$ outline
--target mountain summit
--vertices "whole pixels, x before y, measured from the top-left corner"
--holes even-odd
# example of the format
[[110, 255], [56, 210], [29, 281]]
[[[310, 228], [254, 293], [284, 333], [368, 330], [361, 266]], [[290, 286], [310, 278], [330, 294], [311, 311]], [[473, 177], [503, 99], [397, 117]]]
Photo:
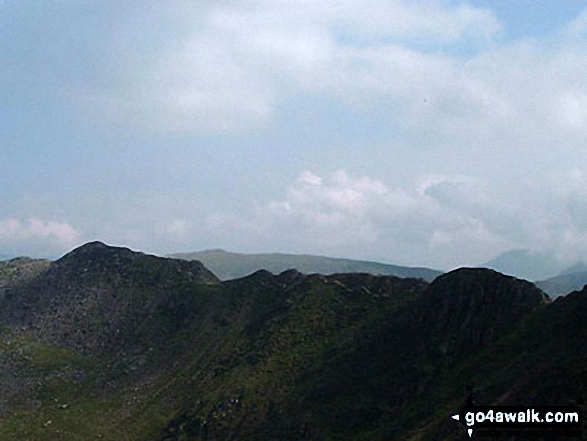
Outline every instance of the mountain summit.
[[480, 349], [498, 340], [520, 324], [522, 320], [550, 302], [550, 298], [530, 282], [502, 274], [493, 270], [476, 268], [461, 268], [438, 277], [429, 287], [422, 297], [418, 321], [428, 330], [427, 341], [436, 341], [440, 335], [446, 353], [452, 353], [456, 355], [462, 355], [473, 348]]

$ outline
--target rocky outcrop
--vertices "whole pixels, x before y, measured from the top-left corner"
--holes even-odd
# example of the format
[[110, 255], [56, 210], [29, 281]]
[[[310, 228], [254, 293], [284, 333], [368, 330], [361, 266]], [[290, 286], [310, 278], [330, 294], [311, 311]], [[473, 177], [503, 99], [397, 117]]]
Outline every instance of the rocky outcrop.
[[461, 268], [440, 276], [428, 287], [416, 309], [414, 320], [424, 331], [425, 340], [428, 344], [437, 345], [444, 354], [454, 356], [475, 351], [487, 346], [501, 338], [517, 326], [527, 317], [550, 302], [550, 298], [530, 282], [501, 274], [493, 270], [477, 268]]

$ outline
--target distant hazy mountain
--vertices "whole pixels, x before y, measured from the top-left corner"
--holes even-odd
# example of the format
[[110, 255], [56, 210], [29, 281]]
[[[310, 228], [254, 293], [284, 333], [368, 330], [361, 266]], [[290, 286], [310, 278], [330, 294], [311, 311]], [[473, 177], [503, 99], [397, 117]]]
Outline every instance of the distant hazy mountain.
[[543, 280], [555, 276], [560, 273], [563, 269], [562, 265], [552, 255], [545, 253], [538, 253], [525, 249], [513, 249], [500, 254], [493, 259], [478, 266], [496, 270], [504, 274], [511, 275], [522, 279], [533, 280]]
[[365, 273], [377, 275], [392, 275], [400, 277], [406, 277], [421, 278], [430, 282], [443, 272], [427, 268], [416, 268], [373, 262], [308, 255], [302, 255], [275, 253], [265, 254], [248, 254], [228, 252], [223, 250], [208, 250], [199, 252], [175, 254], [170, 257], [186, 260], [199, 260], [218, 277], [222, 280], [228, 280], [243, 277], [262, 269], [266, 270], [274, 274], [278, 274], [289, 269], [295, 269], [306, 274], [318, 273], [326, 275], [340, 273]]
[[574, 265], [563, 270], [559, 275], [574, 274], [574, 273], [587, 272], [587, 266], [582, 260]]
[[0, 261], [4, 261], [9, 260], [14, 257], [14, 256], [6, 254], [0, 254]]
[[560, 296], [566, 295], [572, 292], [581, 290], [587, 283], [587, 270], [572, 272], [563, 271], [560, 275], [537, 282], [535, 284], [550, 296], [553, 298]]

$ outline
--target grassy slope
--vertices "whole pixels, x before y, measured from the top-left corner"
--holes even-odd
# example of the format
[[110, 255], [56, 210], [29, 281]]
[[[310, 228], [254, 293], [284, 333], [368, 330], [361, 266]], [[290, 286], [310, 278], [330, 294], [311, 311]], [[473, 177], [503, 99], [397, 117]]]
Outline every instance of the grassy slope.
[[[352, 351], [358, 335], [368, 332], [368, 325], [378, 321], [384, 311], [389, 312], [423, 289], [424, 282], [389, 278], [382, 280], [366, 275], [357, 287], [348, 287], [344, 276], [329, 278], [288, 273], [277, 277], [261, 272], [248, 278], [219, 285], [193, 285], [193, 292], [183, 294], [195, 300], [181, 307], [193, 313], [186, 328], [177, 329], [167, 319], [167, 311], [155, 309], [134, 335], [127, 337], [126, 350], [101, 350], [92, 355], [82, 348], [77, 350], [54, 343], [38, 343], [38, 337], [8, 330], [4, 335], [4, 345], [10, 340], [13, 350], [3, 352], [3, 356], [12, 363], [20, 363], [16, 372], [24, 383], [34, 382], [17, 395], [21, 405], [12, 400], [0, 428], [1, 439], [130, 439], [163, 439], [170, 434], [202, 435], [206, 429], [211, 439], [226, 439], [237, 432], [253, 438], [263, 433], [267, 439], [282, 439], [286, 435], [297, 438], [300, 410], [296, 404], [312, 393], [312, 388], [305, 386], [309, 373], [320, 369], [331, 358]], [[146, 353], [148, 358], [137, 364], [133, 349], [137, 345]], [[149, 332], [150, 328], [169, 333], [163, 341]], [[283, 419], [283, 412], [289, 407], [293, 417]], [[314, 425], [320, 421], [310, 417], [308, 422]]]

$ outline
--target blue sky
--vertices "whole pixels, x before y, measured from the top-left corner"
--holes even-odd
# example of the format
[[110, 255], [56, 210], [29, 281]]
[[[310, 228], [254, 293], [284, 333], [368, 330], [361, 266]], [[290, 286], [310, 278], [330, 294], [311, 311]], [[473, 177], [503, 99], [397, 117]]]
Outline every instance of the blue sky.
[[97, 239], [157, 254], [217, 247], [246, 252], [275, 251], [320, 254], [446, 268], [481, 263], [504, 251], [521, 247], [547, 253], [568, 264], [587, 256], [587, 1], [412, 1], [288, 0], [129, 2], [60, 0], [25, 2], [3, 0], [0, 9], [0, 253], [55, 257], [86, 241]]

